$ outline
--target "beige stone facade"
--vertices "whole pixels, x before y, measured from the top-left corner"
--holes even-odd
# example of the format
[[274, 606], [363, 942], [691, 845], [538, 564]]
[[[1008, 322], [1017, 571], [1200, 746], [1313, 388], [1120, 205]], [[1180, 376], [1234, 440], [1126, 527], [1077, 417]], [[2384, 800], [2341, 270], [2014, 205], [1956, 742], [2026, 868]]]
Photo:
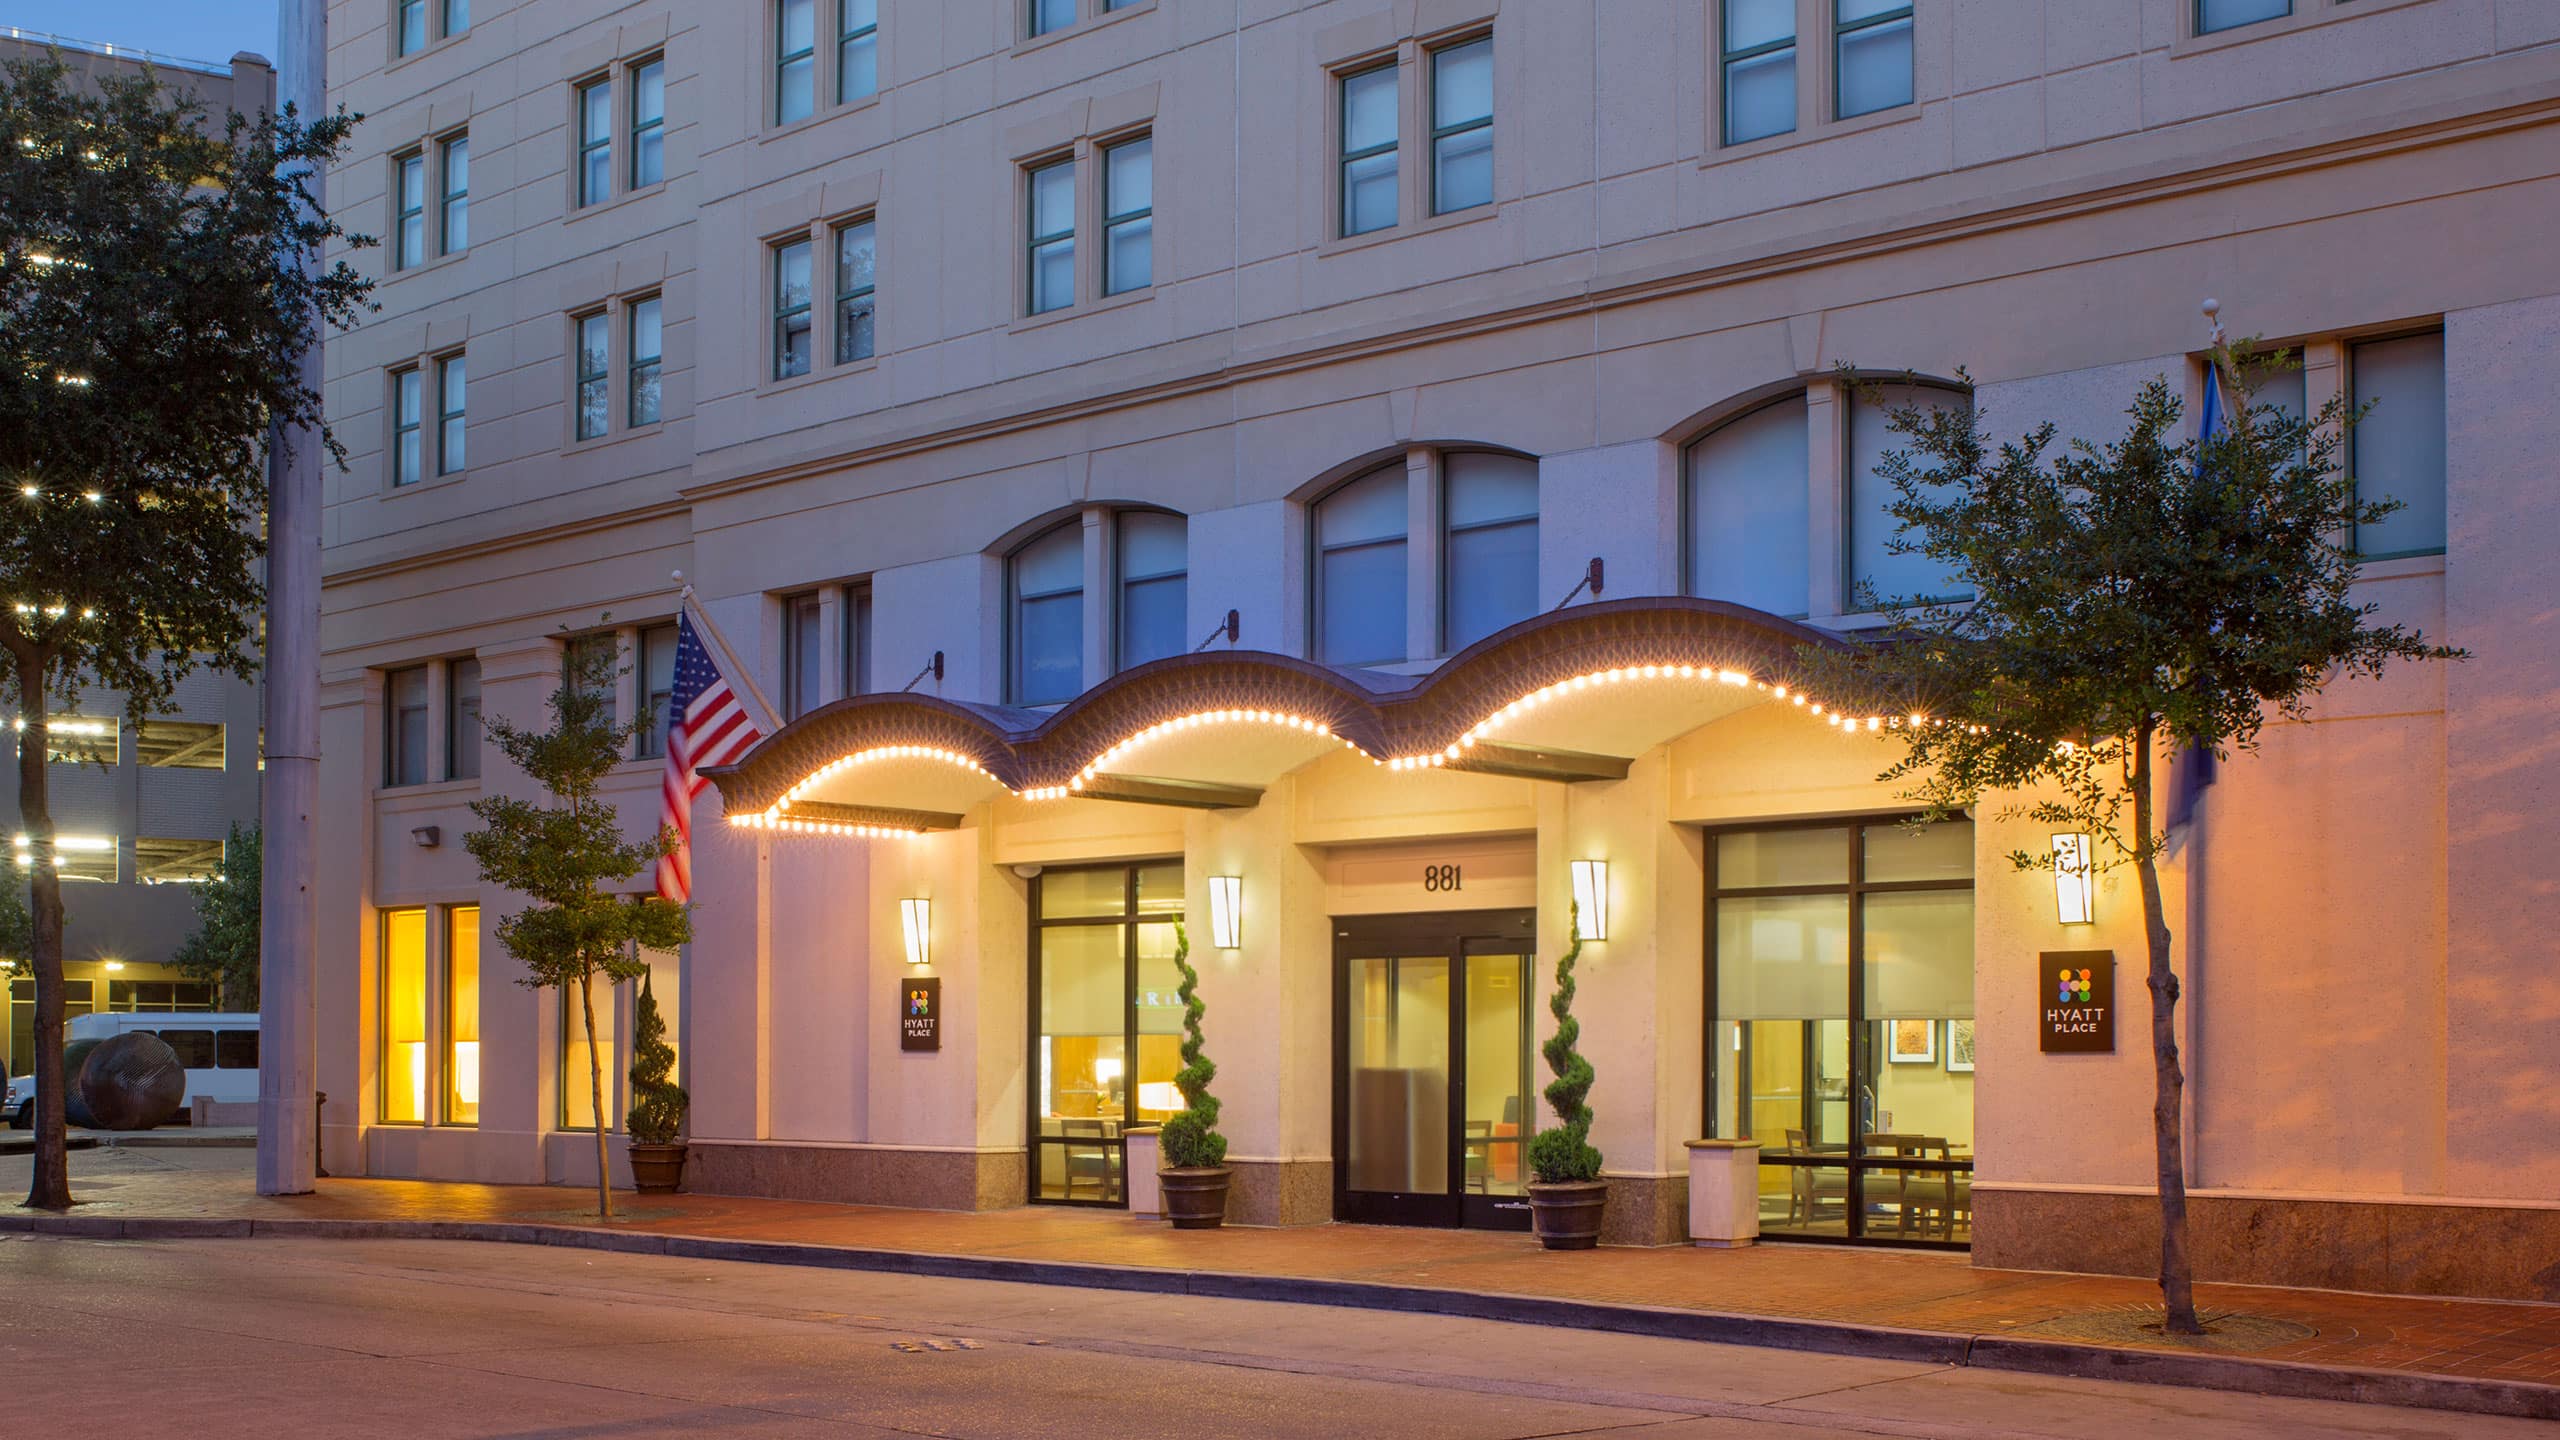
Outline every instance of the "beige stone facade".
[[[2304, 355], [2297, 400], [2380, 399], [2363, 469], [2409, 491], [2409, 528], [2368, 543], [2367, 597], [2474, 658], [2341, 688], [2224, 773], [2170, 879], [2188, 986], [2194, 1180], [2210, 1217], [2354, 1213], [2414, 1261], [2338, 1276], [2314, 1225], [2246, 1220], [2215, 1272], [2454, 1293], [2560, 1294], [2560, 982], [2535, 908], [2560, 813], [2550, 774], [2560, 343], [2560, 15], [2536, 0], [2296, 0], [2249, 24], [2221, 1], [1920, 0], [1916, 7], [1796, 5], [1791, 50], [1711, 0], [1139, 0], [1029, 33], [1054, 7], [979, 0], [800, 6], [481, 0], [453, 34], [434, 3], [407, 55], [394, 0], [332, 6], [332, 97], [370, 117], [329, 192], [383, 278], [378, 317], [328, 346], [328, 408], [352, 460], [328, 480], [322, 1084], [331, 1172], [575, 1181], [556, 1004], [513, 985], [461, 840], [474, 795], [521, 786], [468, 717], [538, 718], [568, 635], [617, 634], [633, 664], [625, 706], [648, 704], [685, 575], [728, 648], [720, 663], [796, 723], [696, 807], [696, 944], [659, 971], [679, 994], [698, 1187], [960, 1207], [1112, 1194], [1119, 1120], [1146, 1119], [1167, 918], [1189, 921], [1246, 1219], [1303, 1224], [1336, 1215], [1358, 1113], [1356, 916], [1528, 913], [1526, 1002], [1565, 947], [1571, 861], [1608, 862], [1609, 936], [1585, 947], [1582, 1007], [1619, 1239], [1680, 1239], [1685, 1157], [1773, 1013], [1711, 983], [1718, 925], [1752, 935], [1729, 855], [1909, 809], [1873, 776], [1891, 756], [1779, 695], [1792, 645], [1857, 626], [1855, 581], [1896, 579], [1875, 524], [1875, 424], [1836, 373], [1911, 374], [2009, 428], [2106, 435], [2146, 378], [2201, 390], [2199, 305]], [[1909, 1002], [1803, 1005], [1802, 1158], [1836, 1135], [1925, 1125], [1945, 1176], [1972, 1167], [1962, 1213], [1779, 1169], [1762, 1193], [1775, 1225], [1960, 1241], [2002, 1264], [2140, 1269], [2140, 1245], [2108, 1245], [2151, 1167], [2138, 984], [2113, 1055], [2038, 1052], [2038, 954], [2141, 947], [2129, 879], [2102, 878], [2091, 925], [2060, 925], [2051, 882], [2002, 858], [2048, 839], [1985, 809], [1956, 864], [1966, 983]], [[1056, 1025], [1059, 897], [1095, 864], [1132, 869], [1126, 1074]], [[1450, 1128], [1451, 1185], [1490, 1199], [1515, 1177], [1513, 1114]], [[468, 1028], [477, 1119], [416, 1124], [388, 1090], [448, 1088]], [[910, 973], [941, 981], [940, 1049], [902, 1051], [898, 1017]], [[440, 915], [386, 1007], [387, 914]], [[662, 764], [639, 755], [614, 782], [628, 828], [654, 823]], [[437, 980], [458, 919], [488, 958], [466, 1002]], [[1211, 947], [1210, 877], [1241, 880], [1242, 943]], [[742, 822], [799, 815], [922, 830], [878, 841]], [[930, 962], [906, 964], [902, 900], [929, 902]], [[387, 1043], [426, 1047], [420, 1086], [394, 1078]], [[1145, 875], [1179, 874], [1177, 908], [1147, 910]]]

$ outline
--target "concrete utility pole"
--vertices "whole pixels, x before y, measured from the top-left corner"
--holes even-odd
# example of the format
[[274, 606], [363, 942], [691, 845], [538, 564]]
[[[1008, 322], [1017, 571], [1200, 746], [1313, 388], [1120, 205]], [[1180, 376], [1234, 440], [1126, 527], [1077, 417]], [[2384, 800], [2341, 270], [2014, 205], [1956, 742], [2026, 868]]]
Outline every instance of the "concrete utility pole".
[[[319, 676], [321, 445], [316, 427], [271, 436], [267, 628], [265, 665], [266, 757], [261, 799], [264, 852], [262, 883], [261, 994], [262, 1035], [257, 1165], [257, 1190], [264, 1195], [309, 1193], [316, 1187], [317, 987], [316, 805], [319, 793]], [[327, 0], [281, 0], [279, 26], [278, 102], [292, 104], [306, 122], [326, 113]], [[300, 356], [301, 382], [316, 394], [323, 379], [318, 338]], [[325, 172], [314, 172], [308, 183], [315, 200], [323, 196]], [[316, 271], [326, 257], [306, 252], [296, 262]]]

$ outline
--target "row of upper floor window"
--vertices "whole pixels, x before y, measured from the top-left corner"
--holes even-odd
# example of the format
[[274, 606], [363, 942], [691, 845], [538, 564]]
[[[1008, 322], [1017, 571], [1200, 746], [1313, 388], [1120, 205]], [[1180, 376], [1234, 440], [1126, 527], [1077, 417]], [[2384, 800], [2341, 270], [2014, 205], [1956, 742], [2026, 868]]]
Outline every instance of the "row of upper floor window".
[[[56, 832], [50, 869], [62, 880], [94, 883], [193, 884], [213, 879], [219, 874], [227, 843], [220, 839], [137, 836], [128, 841], [114, 834]], [[17, 835], [12, 855], [17, 875], [23, 875], [36, 865], [32, 839], [24, 833]]]
[[[1755, 396], [1685, 444], [1680, 489], [1681, 591], [1793, 618], [1852, 614], [1860, 596], [1950, 598], [1962, 589], [1924, 556], [1899, 552], [1884, 458], [1899, 445], [1889, 417], [1897, 406], [1967, 406], [1970, 396], [1949, 386], [1887, 384], [1854, 391], [1828, 379]], [[1431, 662], [1530, 617], [1563, 597], [1543, 593], [1538, 529], [1545, 496], [1536, 459], [1492, 447], [1420, 446], [1360, 469], [1305, 501], [1306, 653], [1324, 664], [1356, 667]], [[1193, 648], [1188, 582], [1192, 558], [1187, 517], [1151, 506], [1086, 505], [1002, 546], [1001, 700], [1028, 707], [1061, 704], [1108, 675]], [[2403, 508], [2350, 537], [2358, 554], [2378, 560], [2443, 552], [2446, 532], [2446, 406], [2443, 331], [2427, 329], [2311, 343], [2321, 384], [2366, 413], [2351, 433], [2345, 459], [2363, 497], [2395, 499]], [[402, 785], [479, 775], [479, 670], [473, 659], [395, 669], [387, 674], [384, 784]], [[873, 690], [872, 668], [872, 583], [868, 577], [779, 595], [782, 718], [787, 721], [835, 698]], [[612, 646], [630, 680], [614, 711], [646, 716], [631, 745], [635, 760], [663, 755], [677, 637], [672, 620], [571, 640], [568, 667], [574, 674], [591, 646]], [[2264, 378], [2253, 400], [2300, 417], [2325, 401], [2299, 363]], [[442, 714], [441, 774], [437, 769], [431, 714]]]
[[[47, 723], [47, 758], [51, 763], [111, 767], [128, 762], [147, 768], [168, 768], [219, 772], [225, 768], [226, 727], [222, 723], [153, 716], [134, 724], [115, 716], [52, 714]], [[12, 722], [20, 739], [26, 727], [22, 718]]]

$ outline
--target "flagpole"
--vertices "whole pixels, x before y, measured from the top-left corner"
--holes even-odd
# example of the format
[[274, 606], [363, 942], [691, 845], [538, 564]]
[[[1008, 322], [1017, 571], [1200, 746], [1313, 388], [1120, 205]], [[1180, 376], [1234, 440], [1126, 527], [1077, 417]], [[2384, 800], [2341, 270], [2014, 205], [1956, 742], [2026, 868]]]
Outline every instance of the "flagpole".
[[697, 599], [693, 585], [685, 581], [682, 570], [675, 570], [671, 575], [682, 584], [680, 603], [696, 622], [709, 642], [717, 647], [726, 663], [726, 672], [762, 712], [760, 729], [768, 737], [781, 727], [778, 714], [753, 678], [753, 673], [729, 644], [725, 635]]

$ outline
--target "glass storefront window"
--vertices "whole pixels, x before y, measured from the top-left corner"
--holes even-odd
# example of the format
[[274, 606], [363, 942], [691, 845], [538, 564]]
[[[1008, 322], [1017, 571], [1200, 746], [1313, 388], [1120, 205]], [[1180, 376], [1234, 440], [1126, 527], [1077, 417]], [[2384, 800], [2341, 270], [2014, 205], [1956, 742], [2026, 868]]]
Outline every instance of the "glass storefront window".
[[480, 1088], [480, 986], [478, 906], [451, 906], [446, 912], [446, 962], [445, 1010], [447, 1034], [444, 1123], [456, 1125], [477, 1124]]
[[387, 1124], [424, 1124], [427, 1118], [427, 949], [426, 912], [421, 908], [386, 911], [383, 918], [382, 975], [380, 1003], [382, 1039], [378, 1079], [382, 1121]]
[[1033, 1200], [1117, 1205], [1125, 1203], [1124, 1126], [1160, 1122], [1182, 1106], [1174, 1081], [1178, 1068], [1182, 1017], [1173, 923], [1184, 905], [1180, 864], [1051, 870], [1038, 877], [1033, 896], [1035, 934], [1033, 1048], [1037, 1070], [1032, 1096]]
[[589, 1044], [583, 1004], [576, 988], [560, 990], [562, 1026], [560, 1085], [561, 1129], [583, 1131], [596, 1129], [595, 1092], [599, 1077], [610, 1126], [621, 1089], [619, 1050], [616, 1040], [619, 987], [599, 977], [594, 987], [595, 1032], [594, 1043], [601, 1066], [600, 1077], [590, 1072]]
[[1760, 1139], [1762, 1228], [1771, 1234], [1945, 1244], [1970, 1242], [1974, 1055], [1972, 825], [1959, 820], [1919, 829], [1883, 820], [1853, 825], [1738, 831], [1715, 836], [1710, 879], [1709, 967], [1713, 1014], [1707, 1045], [1707, 1107], [1712, 1135]]

